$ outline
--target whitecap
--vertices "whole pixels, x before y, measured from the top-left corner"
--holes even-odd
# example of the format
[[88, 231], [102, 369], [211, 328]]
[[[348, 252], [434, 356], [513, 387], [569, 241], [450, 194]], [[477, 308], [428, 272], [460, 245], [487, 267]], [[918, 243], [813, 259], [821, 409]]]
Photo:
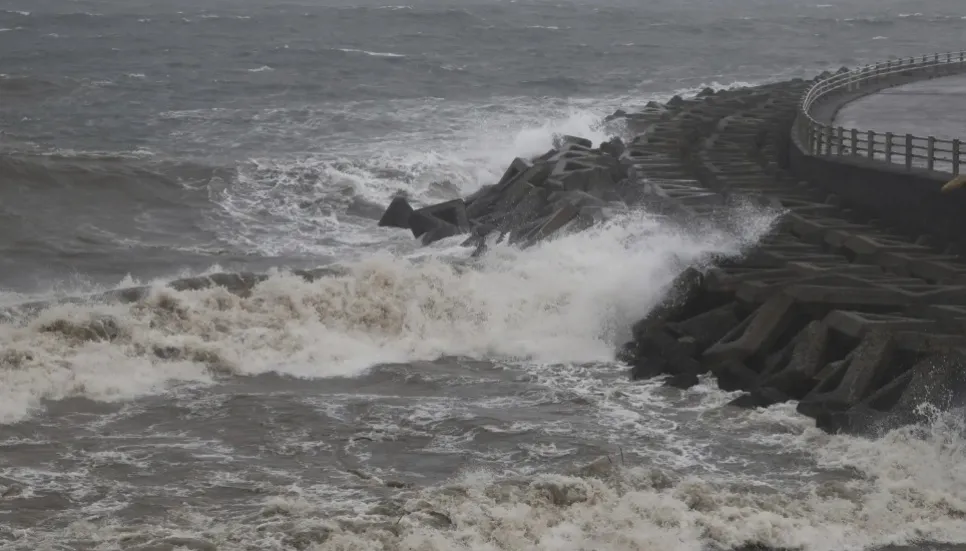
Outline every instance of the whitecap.
[[359, 53], [375, 57], [401, 58], [406, 57], [404, 54], [393, 53], [389, 52], [380, 52], [368, 51], [359, 49], [347, 48], [338, 48], [338, 50], [347, 53]]

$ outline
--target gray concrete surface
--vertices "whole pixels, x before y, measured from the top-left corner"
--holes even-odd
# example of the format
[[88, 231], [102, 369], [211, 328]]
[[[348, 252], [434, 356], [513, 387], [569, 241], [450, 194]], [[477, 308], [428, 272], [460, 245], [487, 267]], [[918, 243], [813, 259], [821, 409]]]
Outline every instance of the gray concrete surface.
[[966, 76], [957, 75], [903, 85], [883, 90], [848, 103], [839, 110], [835, 118], [835, 125], [879, 132], [890, 131], [898, 135], [909, 133], [920, 136], [933, 136], [943, 139], [966, 139]]

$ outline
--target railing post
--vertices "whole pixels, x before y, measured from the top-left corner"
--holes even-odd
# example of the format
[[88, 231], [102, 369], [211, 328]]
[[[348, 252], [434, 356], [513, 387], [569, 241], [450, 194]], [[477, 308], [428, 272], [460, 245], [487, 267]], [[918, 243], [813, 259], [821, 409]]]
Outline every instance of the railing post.
[[960, 171], [960, 140], [955, 138], [952, 142], [952, 171], [953, 175], [958, 175]]
[[[813, 85], [801, 99], [796, 124], [797, 138], [805, 141], [805, 146], [811, 155], [844, 156], [847, 147], [851, 157], [860, 157], [860, 132], [865, 132], [866, 157], [871, 160], [877, 160], [879, 135], [883, 137], [885, 163], [903, 163], [909, 172], [916, 166], [924, 166], [931, 171], [936, 171], [937, 162], [946, 162], [945, 150], [937, 150], [937, 143], [952, 143], [953, 153], [951, 160], [954, 174], [959, 175], [963, 159], [961, 140], [949, 142], [930, 136], [920, 138], [906, 132], [904, 143], [905, 150], [901, 160], [893, 159], [898, 142], [892, 132], [881, 134], [871, 131], [863, 131], [853, 128], [848, 129], [818, 122], [809, 114], [814, 106], [821, 105], [831, 95], [840, 94], [844, 91], [853, 93], [862, 89], [866, 82], [887, 81], [895, 75], [899, 78], [891, 80], [900, 82], [917, 78], [927, 79], [953, 72], [957, 69], [966, 71], [966, 49], [956, 52], [924, 54], [907, 58], [896, 58], [874, 63], [849, 71], [845, 74], [838, 73]], [[915, 165], [916, 157], [927, 160], [923, 165]], [[924, 140], [926, 145], [916, 145], [916, 140]], [[960, 67], [952, 65], [958, 62]]]
[[905, 165], [907, 171], [911, 171], [912, 167], [913, 155], [913, 135], [908, 132], [905, 136]]
[[906, 170], [912, 170], [912, 134], [906, 134], [906, 159], [905, 157], [906, 165]]

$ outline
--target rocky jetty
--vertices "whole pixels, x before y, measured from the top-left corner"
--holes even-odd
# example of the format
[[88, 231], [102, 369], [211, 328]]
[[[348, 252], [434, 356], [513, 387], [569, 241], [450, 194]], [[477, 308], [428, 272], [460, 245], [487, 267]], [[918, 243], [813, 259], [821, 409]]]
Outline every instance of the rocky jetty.
[[[664, 304], [634, 326], [634, 338], [620, 352], [636, 379], [670, 374], [666, 384], [683, 387], [697, 383], [697, 375], [712, 373], [721, 389], [746, 392], [731, 403], [744, 407], [760, 407], [795, 399], [798, 411], [816, 419], [817, 425], [827, 431], [870, 434], [922, 419], [924, 404], [943, 409], [959, 405], [966, 390], [966, 264], [951, 245], [940, 248], [930, 235], [905, 235], [885, 220], [876, 220], [857, 209], [844, 208], [841, 201], [787, 170], [791, 131], [799, 99], [810, 82], [792, 81], [668, 104], [662, 120], [640, 129], [643, 134], [627, 148], [633, 158], [675, 151], [677, 166], [661, 165], [661, 174], [693, 178], [709, 191], [720, 193], [762, 193], [778, 203], [786, 212], [778, 228], [746, 256], [702, 272], [690, 268], [678, 278]], [[645, 176], [654, 164], [637, 164]]]
[[497, 241], [526, 246], [559, 233], [584, 229], [628, 208], [626, 197], [631, 181], [628, 177], [628, 164], [620, 161], [626, 147], [618, 137], [595, 147], [589, 139], [564, 135], [555, 140], [555, 147], [543, 155], [529, 159], [515, 158], [497, 183], [485, 186], [465, 199], [455, 199], [415, 210], [403, 196], [394, 198], [380, 220], [378, 225], [409, 230], [425, 244], [464, 233], [471, 236], [463, 243], [476, 246], [481, 253], [489, 235], [498, 233]]
[[[826, 192], [829, 182], [807, 182], [790, 171], [790, 152], [796, 147], [791, 130], [801, 96], [814, 81], [798, 80], [734, 90], [705, 90], [692, 98], [674, 97], [664, 105], [652, 102], [636, 112], [619, 111], [607, 118], [626, 122], [628, 140], [615, 139], [596, 145], [581, 137], [560, 136], [551, 150], [537, 157], [515, 159], [500, 179], [469, 196], [414, 210], [403, 196], [393, 199], [378, 224], [408, 230], [424, 244], [459, 235], [480, 255], [492, 239], [525, 247], [569, 231], [578, 231], [632, 208], [643, 208], [672, 222], [729, 224], [719, 216], [736, 197], [781, 209], [784, 214], [774, 231], [741, 259], [723, 259], [710, 268], [689, 268], [676, 279], [664, 303], [633, 326], [633, 338], [618, 351], [636, 379], [666, 377], [666, 383], [683, 389], [697, 383], [699, 375], [712, 374], [722, 389], [743, 392], [732, 404], [741, 407], [761, 407], [792, 400], [824, 430], [866, 434], [922, 419], [924, 404], [940, 409], [962, 405], [966, 390], [966, 261], [954, 245], [943, 243], [933, 235], [906, 235], [893, 220], [878, 219]], [[170, 282], [174, 289], [200, 289], [217, 285], [243, 296], [268, 276], [254, 273], [225, 273]], [[140, 286], [68, 301], [141, 301], [151, 289]], [[51, 305], [41, 302], [0, 309], [0, 318], [17, 319]], [[78, 329], [92, 340], [113, 338], [110, 323]], [[307, 281], [341, 272], [337, 267], [295, 272]]]
[[466, 242], [482, 249], [483, 237], [493, 231], [525, 246], [560, 232], [580, 229], [625, 208], [645, 208], [674, 220], [715, 217], [734, 196], [752, 197], [786, 212], [776, 229], [744, 258], [726, 260], [707, 270], [687, 269], [675, 282], [664, 304], [633, 326], [633, 339], [618, 352], [637, 380], [667, 375], [666, 384], [684, 388], [698, 383], [698, 376], [711, 372], [722, 390], [745, 392], [731, 403], [740, 407], [763, 407], [791, 400], [823, 430], [868, 434], [922, 419], [924, 403], [942, 409], [959, 404], [966, 390], [966, 262], [950, 248], [939, 249], [929, 235], [904, 235], [886, 220], [873, 219], [790, 172], [788, 165], [792, 126], [801, 96], [814, 81], [797, 80], [737, 90], [705, 91], [690, 99], [675, 97], [664, 105], [651, 103], [639, 112], [618, 111], [608, 119], [624, 119], [633, 137], [626, 145], [618, 139], [596, 147], [580, 137], [562, 137], [554, 150], [534, 159], [516, 159], [500, 181], [467, 198], [415, 210], [402, 198], [395, 199], [379, 224], [409, 229], [425, 243], [462, 233], [472, 234]]

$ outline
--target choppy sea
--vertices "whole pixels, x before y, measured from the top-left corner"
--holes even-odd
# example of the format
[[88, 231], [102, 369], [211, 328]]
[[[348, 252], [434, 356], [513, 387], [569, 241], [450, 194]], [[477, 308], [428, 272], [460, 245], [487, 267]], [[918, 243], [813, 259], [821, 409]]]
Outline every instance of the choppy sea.
[[[388, 6], [379, 1], [141, 0], [0, 0], [0, 307], [147, 283], [159, 285], [149, 298], [134, 304], [56, 304], [32, 318], [0, 322], [0, 548], [14, 550], [656, 550], [697, 551], [753, 544], [818, 551], [927, 546], [923, 542], [966, 544], [966, 454], [962, 416], [937, 413], [929, 425], [900, 429], [876, 440], [824, 435], [788, 404], [757, 411], [736, 410], [710, 379], [687, 391], [631, 381], [613, 351], [683, 265], [712, 253], [738, 254], [768, 231], [772, 214], [743, 211], [739, 236], [681, 232], [642, 211], [599, 228], [524, 250], [502, 245], [476, 261], [451, 238], [422, 249], [404, 232], [375, 226], [390, 197], [404, 191], [419, 205], [456, 197], [495, 181], [512, 158], [546, 152], [555, 133], [579, 134], [598, 142], [625, 130], [601, 121], [610, 112], [701, 90], [776, 81], [888, 58], [960, 49], [966, 13], [962, 0], [576, 0], [428, 0]], [[272, 271], [275, 275], [244, 299], [221, 290], [172, 292], [159, 284], [177, 277], [225, 270]], [[289, 274], [290, 269], [339, 264], [345, 272], [309, 283]], [[70, 329], [110, 320], [112, 339], [93, 342]]]

